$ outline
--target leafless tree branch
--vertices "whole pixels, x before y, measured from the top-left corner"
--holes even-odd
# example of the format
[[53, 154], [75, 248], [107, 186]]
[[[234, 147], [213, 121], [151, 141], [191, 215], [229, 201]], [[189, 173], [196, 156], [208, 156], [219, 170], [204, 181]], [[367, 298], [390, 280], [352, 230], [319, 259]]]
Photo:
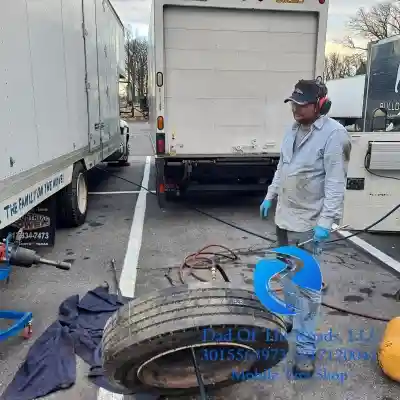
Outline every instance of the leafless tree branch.
[[132, 114], [134, 111], [134, 104], [136, 90], [140, 99], [147, 94], [147, 73], [148, 69], [147, 65], [148, 49], [148, 43], [146, 39], [134, 38], [128, 36], [126, 42], [127, 58], [126, 65], [127, 63], [128, 80], [129, 81], [132, 93]]
[[327, 55], [325, 59], [325, 63], [324, 80], [327, 81], [333, 79], [337, 79], [358, 74], [362, 74], [365, 73], [366, 66], [366, 62], [363, 56], [358, 54], [350, 55], [342, 55], [336, 52], [334, 52]]
[[[375, 41], [380, 40], [400, 34], [400, 1], [389, 2], [385, 1], [370, 8], [371, 9], [360, 8], [354, 17], [350, 18], [347, 25], [350, 31], [354, 32], [354, 37], [359, 37], [368, 41]], [[352, 36], [344, 38], [341, 42], [343, 45], [351, 49], [356, 50], [364, 51], [367, 49], [356, 46]]]

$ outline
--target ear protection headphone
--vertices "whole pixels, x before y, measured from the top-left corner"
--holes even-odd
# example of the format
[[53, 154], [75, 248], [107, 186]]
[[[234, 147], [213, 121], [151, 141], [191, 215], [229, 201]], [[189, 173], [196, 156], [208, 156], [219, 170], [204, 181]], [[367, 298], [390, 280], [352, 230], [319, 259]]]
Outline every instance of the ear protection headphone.
[[317, 85], [319, 90], [317, 99], [318, 109], [318, 110], [321, 115], [325, 115], [328, 114], [331, 108], [332, 103], [328, 97], [327, 98], [328, 91], [326, 86], [323, 82], [321, 76], [318, 76], [315, 81], [316, 85]]

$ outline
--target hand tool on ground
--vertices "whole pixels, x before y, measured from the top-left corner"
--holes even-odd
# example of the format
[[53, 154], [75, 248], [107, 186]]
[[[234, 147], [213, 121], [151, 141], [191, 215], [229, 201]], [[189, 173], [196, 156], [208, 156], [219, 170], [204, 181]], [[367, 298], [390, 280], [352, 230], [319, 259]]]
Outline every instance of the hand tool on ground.
[[117, 274], [115, 259], [112, 259], [110, 262], [111, 269], [113, 274], [113, 277], [115, 288], [118, 298], [119, 301], [122, 301], [122, 295], [119, 284]]
[[207, 400], [207, 396], [205, 386], [198, 365], [194, 348], [192, 347], [190, 348], [191, 352], [193, 365], [195, 370], [195, 373], [199, 388], [201, 400]]
[[[65, 262], [49, 260], [41, 257], [33, 250], [22, 247], [20, 247], [19, 237], [21, 236], [21, 229], [17, 234], [15, 242], [11, 242], [11, 233], [0, 245], [0, 281], [2, 280], [9, 281], [11, 266], [18, 266], [28, 268], [32, 266], [32, 265], [43, 264], [54, 266], [59, 269], [68, 270], [71, 268], [71, 264]], [[27, 339], [31, 337], [32, 333], [32, 312], [10, 311], [0, 311], [0, 319], [17, 321], [15, 323], [4, 330], [0, 330], [0, 342], [21, 332], [23, 337]]]

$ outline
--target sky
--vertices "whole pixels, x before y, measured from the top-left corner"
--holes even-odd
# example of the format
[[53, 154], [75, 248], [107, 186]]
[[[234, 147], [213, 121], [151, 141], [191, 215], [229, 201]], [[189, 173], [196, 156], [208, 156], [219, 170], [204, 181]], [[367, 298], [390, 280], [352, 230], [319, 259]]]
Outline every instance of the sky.
[[[378, 0], [330, 0], [327, 39], [327, 51], [345, 51], [336, 42], [348, 34], [346, 30], [346, 23], [351, 16], [355, 15], [356, 11], [361, 7], [367, 8], [378, 3]], [[120, 17], [125, 24], [131, 26], [133, 33], [139, 36], [147, 36], [149, 15], [151, 0], [111, 0]]]

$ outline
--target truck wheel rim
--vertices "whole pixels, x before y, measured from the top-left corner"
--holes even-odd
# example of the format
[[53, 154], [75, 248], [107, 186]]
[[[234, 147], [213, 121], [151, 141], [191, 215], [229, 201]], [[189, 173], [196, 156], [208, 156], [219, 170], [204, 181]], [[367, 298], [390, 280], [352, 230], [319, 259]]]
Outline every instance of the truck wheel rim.
[[87, 206], [87, 187], [85, 178], [83, 174], [84, 173], [80, 173], [77, 180], [77, 198], [78, 208], [81, 213], [84, 214], [86, 210]]
[[[251, 367], [257, 360], [257, 353], [252, 347], [244, 344], [222, 342], [211, 342], [209, 343], [201, 343], [190, 346], [184, 346], [158, 354], [140, 365], [137, 371], [137, 376], [140, 381], [146, 385], [158, 388], [190, 389], [198, 386], [194, 368], [188, 352], [193, 348], [197, 354], [196, 358], [206, 386], [226, 381], [232, 378], [232, 371], [236, 369], [239, 371], [245, 371]], [[212, 351], [219, 353], [224, 347], [226, 350], [233, 349], [240, 349], [250, 356], [242, 361], [222, 359], [217, 356], [218, 360], [211, 362], [201, 355], [202, 352], [206, 352], [210, 355]]]

